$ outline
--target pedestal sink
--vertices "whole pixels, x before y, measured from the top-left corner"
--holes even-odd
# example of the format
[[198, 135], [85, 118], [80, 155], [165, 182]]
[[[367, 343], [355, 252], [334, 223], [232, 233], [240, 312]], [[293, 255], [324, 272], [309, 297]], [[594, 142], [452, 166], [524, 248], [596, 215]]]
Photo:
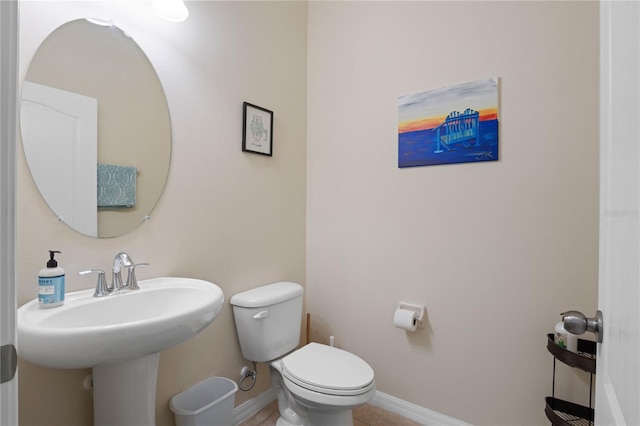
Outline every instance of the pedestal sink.
[[17, 310], [18, 355], [31, 363], [52, 368], [92, 368], [94, 391], [94, 422], [96, 426], [155, 426], [155, 404], [157, 369], [159, 352], [189, 339], [210, 324], [220, 312], [224, 298], [222, 290], [216, 284], [196, 279], [163, 277], [139, 281], [140, 289], [98, 298], [93, 296], [94, 289], [66, 293], [64, 306], [45, 309], [39, 307], [37, 299], [30, 301]]

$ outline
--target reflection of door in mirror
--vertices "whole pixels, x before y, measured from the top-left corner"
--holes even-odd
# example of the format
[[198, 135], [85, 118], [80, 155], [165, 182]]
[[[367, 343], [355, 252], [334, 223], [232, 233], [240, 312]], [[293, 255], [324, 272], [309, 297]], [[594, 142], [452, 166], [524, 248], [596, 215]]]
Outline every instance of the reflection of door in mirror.
[[47, 201], [51, 208], [67, 224], [85, 235], [97, 236], [97, 217], [96, 204], [97, 182], [95, 165], [97, 160], [97, 99], [25, 81], [23, 88], [21, 117], [23, 138], [40, 142], [25, 145], [25, 154], [30, 160], [29, 166], [34, 180], [40, 191], [49, 194]]

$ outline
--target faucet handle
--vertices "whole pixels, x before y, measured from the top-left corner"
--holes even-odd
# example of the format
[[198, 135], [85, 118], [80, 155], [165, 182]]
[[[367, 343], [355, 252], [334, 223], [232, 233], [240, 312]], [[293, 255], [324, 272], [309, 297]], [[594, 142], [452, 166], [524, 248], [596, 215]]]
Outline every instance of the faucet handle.
[[139, 289], [139, 288], [135, 274], [135, 268], [139, 266], [147, 266], [150, 264], [146, 262], [144, 263], [133, 264], [128, 266], [127, 265], [128, 271], [127, 281], [125, 287], [123, 288], [134, 290]]
[[101, 297], [109, 295], [110, 291], [107, 285], [105, 274], [104, 270], [87, 270], [79, 272], [79, 275], [87, 275], [93, 273], [98, 273], [98, 279], [93, 297]]

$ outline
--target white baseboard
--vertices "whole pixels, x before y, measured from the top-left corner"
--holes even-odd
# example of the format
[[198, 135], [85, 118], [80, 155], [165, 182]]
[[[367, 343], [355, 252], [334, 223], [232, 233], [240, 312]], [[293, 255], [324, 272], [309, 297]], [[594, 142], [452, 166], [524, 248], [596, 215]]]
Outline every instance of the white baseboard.
[[[370, 402], [370, 404], [400, 415], [424, 425], [431, 426], [471, 426], [470, 424], [414, 404], [381, 392], [377, 390], [374, 397]], [[233, 412], [233, 424], [238, 425], [250, 418], [267, 405], [276, 399], [276, 395], [272, 388], [268, 390], [236, 407]]]
[[471, 426], [470, 424], [423, 407], [400, 399], [376, 390], [376, 393], [370, 404], [384, 409], [391, 412], [395, 413], [424, 425], [433, 426]]
[[271, 387], [268, 390], [234, 408], [232, 418], [233, 425], [238, 425], [247, 420], [257, 413], [267, 405], [276, 399], [276, 393]]

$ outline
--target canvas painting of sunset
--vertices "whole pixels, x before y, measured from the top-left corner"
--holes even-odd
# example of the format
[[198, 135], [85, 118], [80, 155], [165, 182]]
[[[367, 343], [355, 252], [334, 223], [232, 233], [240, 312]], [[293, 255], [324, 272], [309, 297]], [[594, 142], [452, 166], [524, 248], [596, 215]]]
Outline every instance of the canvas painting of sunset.
[[499, 145], [498, 78], [490, 78], [405, 96], [399, 97], [398, 152], [398, 168], [408, 167], [484, 161], [498, 161]]

